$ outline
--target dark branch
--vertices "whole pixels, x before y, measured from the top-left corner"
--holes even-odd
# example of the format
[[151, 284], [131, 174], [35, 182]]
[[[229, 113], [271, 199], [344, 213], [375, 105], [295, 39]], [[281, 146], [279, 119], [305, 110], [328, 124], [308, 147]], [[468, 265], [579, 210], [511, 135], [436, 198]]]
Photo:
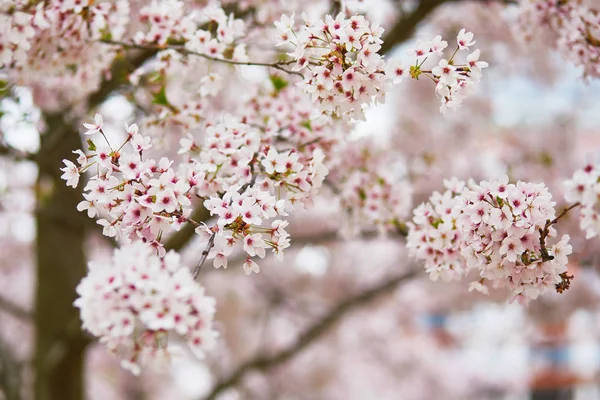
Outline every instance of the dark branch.
[[4, 297], [0, 296], [0, 311], [4, 311], [8, 313], [14, 317], [27, 322], [30, 322], [34, 315], [29, 311], [23, 308], [16, 304], [12, 301]]
[[[392, 50], [395, 46], [409, 39], [414, 33], [419, 24], [429, 16], [434, 11], [440, 6], [444, 4], [457, 2], [462, 0], [421, 0], [416, 8], [411, 12], [401, 17], [389, 31], [384, 35], [383, 42], [380, 52], [387, 53]], [[485, 4], [498, 3], [509, 5], [519, 3], [515, 0], [475, 0], [473, 1]]]
[[[193, 236], [195, 232], [195, 226], [189, 223], [184, 225], [181, 229], [170, 236], [165, 243], [164, 247], [166, 251], [172, 250], [179, 251], [185, 247], [185, 246]], [[199, 222], [205, 222], [210, 218], [210, 214], [202, 204], [199, 204], [194, 210], [190, 216], [191, 220]]]
[[283, 66], [293, 63], [293, 60], [289, 61], [278, 61], [270, 63], [251, 61], [238, 61], [222, 58], [210, 56], [210, 55], [189, 50], [181, 45], [171, 45], [159, 46], [151, 44], [145, 45], [141, 45], [127, 42], [103, 40], [100, 42], [115, 45], [125, 48], [141, 49], [145, 51], [154, 51], [172, 49], [184, 55], [191, 55], [203, 58], [210, 61], [218, 62], [232, 65], [251, 66], [260, 66], [277, 69], [286, 73], [296, 75], [303, 77], [301, 73], [297, 71], [288, 70]]
[[8, 144], [0, 143], [0, 156], [5, 156], [10, 158], [16, 161], [29, 160], [34, 160], [35, 154], [25, 152], [14, 148]]
[[256, 370], [265, 371], [283, 364], [320, 338], [330, 330], [344, 317], [352, 311], [395, 290], [400, 284], [415, 276], [417, 271], [411, 271], [385, 280], [376, 286], [358, 293], [337, 304], [331, 311], [318, 320], [302, 333], [295, 342], [272, 355], [260, 355], [238, 366], [231, 374], [215, 384], [204, 400], [214, 400], [223, 391], [238, 384], [248, 373]]
[[384, 36], [380, 53], [386, 53], [390, 51], [397, 45], [409, 39], [414, 33], [418, 25], [424, 20], [436, 9], [442, 4], [452, 2], [458, 0], [422, 0], [414, 11], [400, 18], [396, 23]]
[[213, 231], [209, 239], [205, 249], [202, 253], [199, 261], [192, 274], [194, 280], [196, 280], [199, 274], [201, 268], [205, 262], [210, 252], [210, 251], [214, 245], [215, 238], [217, 233]]
[[129, 74], [141, 66], [150, 59], [157, 53], [157, 49], [145, 49], [128, 53], [127, 55], [121, 54], [116, 57], [111, 68], [110, 76], [102, 82], [99, 89], [88, 97], [88, 108], [92, 109], [102, 103], [116, 90], [122, 85], [126, 84], [129, 78]]
[[22, 387], [21, 370], [22, 369], [20, 363], [16, 360], [10, 347], [0, 339], [0, 394], [3, 394], [6, 400], [20, 400]]

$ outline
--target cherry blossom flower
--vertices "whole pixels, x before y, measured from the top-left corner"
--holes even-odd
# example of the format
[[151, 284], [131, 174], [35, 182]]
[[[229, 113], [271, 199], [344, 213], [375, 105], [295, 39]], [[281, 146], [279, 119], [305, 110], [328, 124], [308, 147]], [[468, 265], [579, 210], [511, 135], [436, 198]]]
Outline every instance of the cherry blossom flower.
[[60, 169], [65, 173], [60, 177], [66, 181], [66, 185], [74, 188], [77, 187], [79, 181], [80, 175], [79, 169], [74, 163], [70, 161], [65, 159], [64, 161], [65, 167]]
[[580, 204], [579, 212], [580, 228], [585, 231], [587, 240], [596, 236], [600, 233], [600, 213], [597, 211], [600, 200], [598, 193], [600, 193], [600, 168], [596, 165], [588, 164], [583, 168], [575, 172], [572, 178], [564, 182], [565, 192], [565, 200], [572, 204]]
[[89, 123], [83, 123], [84, 127], [88, 130], [83, 134], [90, 135], [101, 131], [103, 126], [103, 118], [101, 114], [97, 113], [95, 115], [94, 122], [93, 124]]
[[457, 42], [459, 49], [463, 50], [464, 49], [469, 49], [469, 47], [475, 44], [474, 35], [472, 32], [467, 32], [463, 27], [458, 34], [457, 38]]

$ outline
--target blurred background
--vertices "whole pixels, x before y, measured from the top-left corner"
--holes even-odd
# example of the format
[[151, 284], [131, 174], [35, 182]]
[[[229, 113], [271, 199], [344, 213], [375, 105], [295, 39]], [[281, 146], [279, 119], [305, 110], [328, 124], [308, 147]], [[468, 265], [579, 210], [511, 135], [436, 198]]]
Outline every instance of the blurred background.
[[[429, 399], [600, 400], [600, 240], [584, 240], [574, 216], [563, 219], [558, 230], [571, 235], [574, 252], [569, 267], [576, 279], [567, 293], [546, 295], [526, 307], [506, 302], [506, 293], [477, 294], [468, 292], [466, 283], [431, 282], [421, 265], [408, 256], [402, 236], [354, 227], [343, 214], [344, 198], [325, 191], [312, 208], [291, 217], [292, 244], [282, 264], [268, 257], [261, 265], [261, 274], [246, 277], [240, 266], [244, 258], [232, 258], [227, 270], [203, 268], [199, 281], [217, 301], [216, 324], [221, 335], [217, 349], [202, 361], [183, 351], [172, 359], [172, 367], [161, 371], [145, 370], [139, 378], [120, 368], [118, 360], [80, 329], [79, 316], [71, 304], [88, 260], [108, 259], [115, 244], [102, 236], [94, 222], [74, 209], [82, 195], [58, 180], [60, 161], [81, 145], [81, 122], [100, 110], [105, 116], [107, 135], [118, 136], [124, 123], [135, 121], [158, 140], [177, 143], [181, 135], [170, 126], [155, 124], [143, 98], [118, 87], [96, 87], [86, 93], [94, 97], [75, 118], [64, 111], [82, 99], [63, 96], [49, 101], [39, 82], [29, 78], [4, 91], [0, 109], [0, 142], [19, 152], [0, 152], [0, 399], [124, 399], [141, 400], [174, 399]], [[401, 55], [419, 38], [429, 40], [439, 33], [451, 43], [461, 27], [474, 32], [483, 59], [491, 63], [478, 89], [455, 114], [442, 116], [430, 82], [406, 80], [389, 94], [385, 105], [369, 110], [366, 121], [356, 124], [349, 156], [369, 148], [366, 163], [395, 181], [408, 203], [416, 206], [442, 187], [443, 178], [488, 179], [507, 173], [512, 180], [544, 181], [562, 207], [562, 182], [587, 162], [600, 161], [600, 84], [555, 49], [556, 33], [541, 24], [535, 32], [526, 31], [517, 5], [501, 1], [366, 0], [345, 2], [348, 9], [364, 13], [390, 30], [403, 25], [387, 51], [388, 56]], [[259, 8], [264, 25], [291, 11], [320, 14], [330, 6], [326, 2], [249, 0], [233, 5], [240, 9]], [[191, 232], [177, 232], [170, 239], [171, 248], [181, 250], [187, 265], [195, 265], [203, 248]], [[242, 70], [243, 79], [253, 79], [254, 69]], [[132, 16], [145, 3], [132, 1]], [[177, 144], [166, 150], [175, 156]]]

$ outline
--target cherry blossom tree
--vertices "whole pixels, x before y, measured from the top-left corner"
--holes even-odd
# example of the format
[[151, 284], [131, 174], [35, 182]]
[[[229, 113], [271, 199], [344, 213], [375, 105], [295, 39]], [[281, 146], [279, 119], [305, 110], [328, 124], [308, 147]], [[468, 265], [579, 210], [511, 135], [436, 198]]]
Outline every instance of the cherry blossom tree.
[[[463, 309], [481, 300], [517, 302], [521, 310], [569, 289], [585, 259], [594, 255], [599, 227], [598, 201], [600, 164], [578, 156], [591, 142], [586, 137], [541, 151], [543, 135], [502, 132], [484, 140], [477, 130], [489, 128], [491, 100], [484, 95], [488, 75], [505, 60], [492, 48], [507, 47], [524, 64], [540, 45], [559, 53], [557, 67], [580, 67], [582, 80], [600, 77], [600, 9], [589, 0], [458, 1], [297, 1], [70, 0], [0, 1], [0, 67], [2, 106], [0, 157], [6, 177], [0, 200], [9, 259], [36, 266], [33, 274], [19, 278], [37, 284], [31, 313], [10, 296], [0, 297], [0, 308], [11, 315], [7, 329], [31, 336], [32, 350], [0, 344], [0, 378], [5, 398], [84, 399], [84, 352], [97, 341], [118, 360], [132, 386], [141, 388], [136, 376], [176, 367], [177, 360], [200, 359], [210, 378], [200, 394], [209, 400], [232, 392], [243, 398], [298, 396], [299, 389], [285, 380], [285, 368], [322, 398], [368, 396], [373, 389], [365, 385], [335, 386], [353, 371], [330, 371], [314, 354], [321, 352], [341, 366], [382, 355], [370, 381], [381, 382], [380, 397], [394, 397], [399, 389], [409, 398], [482, 398], [503, 387], [523, 387], [526, 379], [493, 379], [475, 370], [468, 360], [450, 356], [436, 367], [423, 347], [441, 351], [468, 335], [450, 331], [438, 320], [453, 307]], [[379, 342], [346, 359], [334, 347], [357, 340], [347, 334], [361, 323], [354, 310], [403, 345], [392, 351]], [[398, 108], [388, 132], [361, 136], [360, 129], [373, 129], [374, 112], [389, 106]], [[414, 378], [393, 386], [393, 369], [414, 366]], [[350, 266], [347, 271], [319, 271], [332, 254]], [[422, 312], [435, 322], [429, 333], [420, 332], [411, 319]], [[452, 378], [458, 364], [476, 384], [455, 385]], [[23, 147], [16, 138], [29, 129], [38, 143]], [[488, 174], [482, 166], [484, 158], [504, 166]], [[291, 260], [320, 278], [304, 279]], [[293, 291], [318, 294], [319, 308], [309, 298]], [[436, 300], [426, 298], [431, 290], [447, 291]], [[377, 332], [366, 331], [360, 343], [368, 343]], [[579, 291], [594, 293], [589, 280]], [[243, 343], [251, 331], [259, 342]], [[255, 375], [273, 371], [272, 381]], [[382, 251], [370, 259], [368, 246]], [[32, 353], [28, 368], [19, 360]], [[21, 381], [33, 375], [31, 389]], [[468, 289], [453, 281], [469, 280]], [[413, 305], [413, 294], [426, 300]]]

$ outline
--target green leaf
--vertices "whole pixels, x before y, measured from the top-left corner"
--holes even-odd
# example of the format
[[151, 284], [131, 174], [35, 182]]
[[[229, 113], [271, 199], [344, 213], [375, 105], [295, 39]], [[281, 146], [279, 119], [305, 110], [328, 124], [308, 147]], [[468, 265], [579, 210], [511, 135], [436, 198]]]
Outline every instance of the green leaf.
[[543, 166], [548, 167], [552, 166], [553, 164], [553, 160], [552, 156], [549, 152], [545, 151], [543, 151], [540, 155], [540, 162]]
[[90, 151], [96, 151], [96, 146], [94, 142], [90, 139], [87, 139], [88, 149]]
[[162, 85], [159, 91], [154, 93], [153, 94], [153, 98], [152, 102], [153, 104], [162, 105], [168, 107], [172, 106], [171, 105], [168, 100], [166, 94], [166, 89], [165, 85]]
[[283, 89], [288, 86], [289, 82], [280, 77], [275, 75], [271, 75], [270, 78], [271, 83], [272, 83], [276, 93], [278, 93]]
[[362, 200], [366, 200], [367, 198], [366, 193], [361, 187], [358, 192], [359, 192], [359, 196]]
[[111, 41], [112, 39], [112, 34], [109, 29], [104, 28], [106, 29], [101, 30], [101, 41]]
[[439, 219], [432, 221], [431, 224], [433, 227], [437, 229], [437, 228], [443, 221], [442, 219]]
[[310, 131], [312, 131], [312, 129], [311, 125], [310, 120], [305, 120], [300, 123], [300, 125], [304, 127]]
[[503, 199], [498, 196], [496, 198], [497, 204], [498, 202], [499, 207], [503, 207], [504, 203]]

